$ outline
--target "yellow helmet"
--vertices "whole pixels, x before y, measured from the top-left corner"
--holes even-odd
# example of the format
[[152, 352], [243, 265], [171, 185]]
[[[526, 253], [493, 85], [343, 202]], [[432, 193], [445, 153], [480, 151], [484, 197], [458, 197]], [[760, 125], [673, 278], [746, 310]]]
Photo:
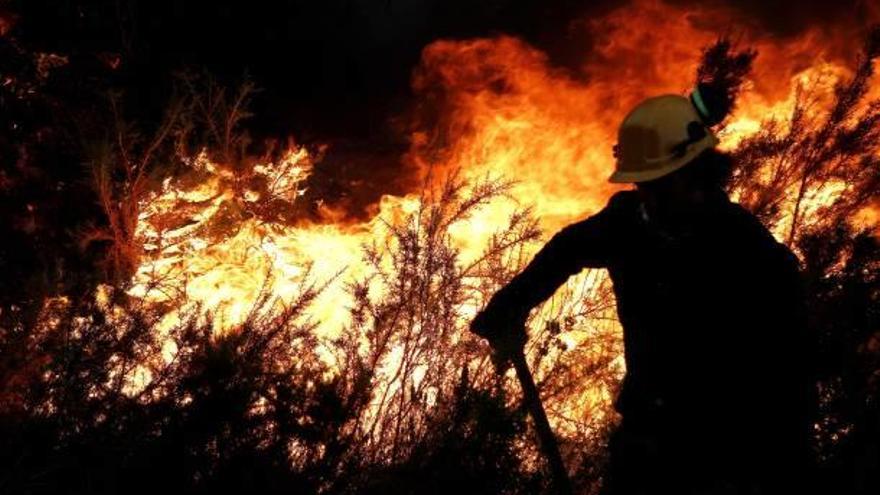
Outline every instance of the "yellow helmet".
[[708, 113], [698, 91], [694, 91], [690, 99], [679, 95], [666, 95], [650, 98], [642, 102], [629, 112], [619, 129], [618, 142], [614, 149], [616, 168], [609, 181], [613, 183], [630, 183], [650, 181], [666, 175], [682, 167], [704, 151], [717, 145], [718, 139], [704, 122]]

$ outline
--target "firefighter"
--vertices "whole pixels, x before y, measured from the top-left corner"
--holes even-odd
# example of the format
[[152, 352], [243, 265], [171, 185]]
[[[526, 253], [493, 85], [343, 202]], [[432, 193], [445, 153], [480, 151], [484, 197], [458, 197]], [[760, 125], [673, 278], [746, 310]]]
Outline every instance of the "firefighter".
[[622, 418], [609, 443], [610, 461], [603, 488], [606, 494], [745, 494], [796, 493], [809, 460], [809, 412], [813, 397], [798, 259], [750, 213], [728, 198], [724, 188], [731, 169], [731, 157], [717, 149], [718, 139], [711, 129], [730, 111], [719, 92], [703, 84], [688, 96], [666, 95], [650, 98], [637, 105], [623, 120], [615, 147], [616, 167], [610, 182], [635, 184], [633, 189], [616, 193], [601, 211], [558, 232], [517, 276], [498, 291], [473, 321], [471, 329], [501, 351], [522, 347], [526, 341], [525, 322], [530, 310], [552, 295], [566, 279], [586, 268], [606, 268], [612, 281], [625, 345], [626, 374], [614, 406]]

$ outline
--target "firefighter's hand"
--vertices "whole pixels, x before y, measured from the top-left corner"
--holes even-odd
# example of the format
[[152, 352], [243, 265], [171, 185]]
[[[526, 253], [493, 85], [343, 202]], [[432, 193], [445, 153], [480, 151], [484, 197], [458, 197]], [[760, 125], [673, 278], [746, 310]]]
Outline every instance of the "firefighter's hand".
[[527, 340], [525, 328], [525, 315], [509, 312], [499, 314], [497, 311], [486, 310], [479, 313], [472, 322], [470, 327], [472, 332], [488, 340], [493, 350], [493, 360], [502, 367], [512, 353], [521, 351]]

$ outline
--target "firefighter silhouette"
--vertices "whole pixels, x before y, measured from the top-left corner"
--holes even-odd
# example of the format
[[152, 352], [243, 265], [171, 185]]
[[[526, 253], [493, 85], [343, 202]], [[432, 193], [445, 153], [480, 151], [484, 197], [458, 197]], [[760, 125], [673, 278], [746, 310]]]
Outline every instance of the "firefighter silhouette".
[[612, 282], [624, 335], [626, 374], [614, 406], [623, 418], [610, 440], [610, 461], [604, 483], [604, 494], [794, 493], [804, 482], [809, 456], [809, 413], [813, 398], [799, 266], [796, 257], [751, 214], [730, 200], [723, 187], [731, 169], [730, 157], [716, 148], [718, 141], [710, 127], [721, 121], [729, 108], [712, 88], [701, 84], [690, 96], [666, 95], [647, 99], [635, 107], [622, 122], [615, 147], [616, 169], [609, 181], [635, 184], [635, 189], [616, 193], [601, 212], [562, 229], [539, 251], [523, 271], [497, 292], [471, 325], [474, 332], [488, 339], [497, 350], [525, 344], [524, 322], [530, 310], [550, 296], [569, 277], [586, 268], [607, 268]]

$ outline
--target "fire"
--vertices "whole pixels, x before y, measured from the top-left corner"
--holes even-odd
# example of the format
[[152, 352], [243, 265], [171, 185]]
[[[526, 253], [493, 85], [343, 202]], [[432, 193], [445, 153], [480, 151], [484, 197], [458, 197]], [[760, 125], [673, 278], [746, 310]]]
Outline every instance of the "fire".
[[[614, 166], [611, 151], [622, 115], [641, 98], [661, 93], [687, 93], [693, 81], [700, 48], [716, 40], [718, 21], [730, 15], [717, 7], [686, 11], [655, 0], [644, 0], [580, 25], [594, 34], [595, 45], [580, 74], [554, 67], [545, 54], [522, 41], [508, 36], [462, 41], [438, 41], [426, 47], [412, 82], [419, 101], [406, 162], [421, 172], [429, 189], [455, 170], [471, 181], [486, 177], [515, 179], [510, 195], [496, 200], [450, 229], [464, 264], [477, 257], [488, 239], [517, 207], [531, 207], [547, 235], [600, 209], [615, 189], [605, 181]], [[372, 243], [382, 245], [388, 238], [387, 224], [404, 221], [422, 202], [420, 195], [384, 196], [373, 219], [361, 223], [293, 224], [246, 218], [217, 234], [232, 208], [246, 208], [262, 201], [261, 193], [236, 186], [230, 171], [202, 154], [191, 160], [192, 171], [202, 179], [185, 183], [166, 181], [162, 188], [144, 201], [136, 235], [143, 247], [142, 260], [129, 294], [158, 305], [184, 295], [187, 304], [209, 310], [219, 331], [240, 325], [262, 293], [270, 294], [282, 305], [311, 281], [330, 282], [311, 311], [323, 335], [335, 336], [349, 324], [346, 308], [352, 304], [344, 282], [368, 274], [360, 247]], [[764, 38], [747, 29], [742, 44], [757, 47], [759, 56], [736, 111], [721, 134], [723, 149], [734, 149], [743, 139], [758, 131], [762, 120], [790, 115], [798, 86], [810, 85], [827, 101], [836, 82], [849, 75], [840, 33], [811, 31], [783, 42]], [[252, 169], [286, 205], [300, 200], [314, 159], [306, 147], [293, 147], [280, 162], [255, 165]], [[562, 290], [589, 297], [605, 278], [594, 271], [569, 282]], [[611, 401], [609, 390], [589, 390], [569, 402], [569, 410], [578, 411]], [[807, 215], [846, 190], [840, 185], [810, 194]], [[618, 331], [613, 324], [611, 329], [585, 328], [562, 338], [569, 348], [587, 344], [596, 332]], [[878, 216], [867, 211], [862, 217], [865, 222]], [[656, 19], [663, 19], [662, 29], [644, 28], [657, 25]], [[476, 308], [461, 308], [465, 318]], [[167, 324], [173, 324], [177, 314], [171, 313]]]
[[[267, 224], [253, 217], [231, 226], [221, 226], [230, 208], [259, 201], [259, 193], [248, 189], [236, 195], [232, 172], [211, 161], [204, 152], [190, 161], [194, 171], [204, 174], [204, 181], [186, 185], [177, 185], [166, 179], [161, 190], [145, 200], [139, 220], [137, 235], [143, 247], [143, 259], [128, 294], [157, 303], [185, 300], [187, 305], [179, 309], [185, 311], [197, 304], [212, 314], [216, 328], [221, 331], [242, 324], [262, 293], [267, 293], [275, 297], [278, 304], [291, 299], [309, 282], [307, 275], [322, 281], [332, 279], [341, 268], [358, 263], [360, 243], [364, 242], [370, 230], [368, 225], [351, 227], [328, 225], [293, 227], [282, 223]], [[266, 180], [272, 193], [293, 202], [305, 192], [301, 187], [312, 166], [310, 154], [304, 147], [290, 149], [279, 163], [256, 164], [253, 168], [255, 173]], [[329, 324], [341, 324], [340, 297], [341, 286], [334, 286], [325, 294], [326, 306], [318, 305], [316, 316]], [[177, 323], [177, 312], [171, 312], [167, 324]]]
[[[442, 100], [438, 125], [414, 133], [411, 160], [424, 169], [462, 168], [472, 176], [491, 174], [513, 178], [519, 183], [514, 196], [533, 206], [547, 233], [598, 210], [616, 189], [605, 182], [613, 167], [611, 148], [616, 139], [616, 128], [626, 111], [645, 97], [666, 93], [687, 94], [698, 65], [698, 49], [712, 43], [718, 36], [711, 24], [734, 15], [720, 8], [686, 11], [654, 0], [627, 5], [585, 24], [597, 40], [580, 76], [552, 66], [545, 54], [518, 39], [507, 37], [461, 41], [438, 41], [427, 47], [414, 78], [414, 90], [429, 101]], [[829, 106], [835, 84], [851, 75], [845, 48], [839, 39], [855, 42], [842, 34], [811, 31], [784, 43], [747, 34], [741, 44], [756, 47], [759, 54], [737, 109], [722, 132], [722, 149], [734, 149], [741, 140], [759, 130], [762, 121], [772, 117], [783, 119], [791, 114], [799, 87], [811, 88], [817, 97], [815, 113]], [[507, 211], [496, 211], [489, 221], [497, 225]], [[657, 19], [664, 19], [663, 30], [641, 28], [655, 24]]]

